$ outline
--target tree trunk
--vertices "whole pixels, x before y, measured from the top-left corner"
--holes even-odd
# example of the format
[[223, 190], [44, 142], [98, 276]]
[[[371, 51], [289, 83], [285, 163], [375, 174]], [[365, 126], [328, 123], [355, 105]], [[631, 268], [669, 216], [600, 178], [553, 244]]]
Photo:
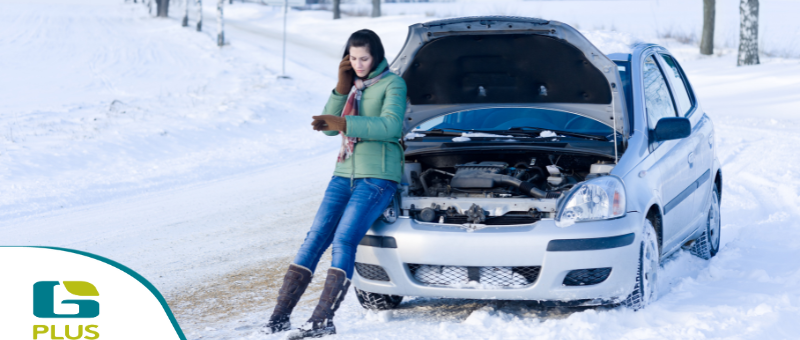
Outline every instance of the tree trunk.
[[704, 5], [703, 14], [703, 28], [700, 46], [700, 53], [706, 55], [713, 55], [715, 22], [715, 0], [703, 0]]
[[189, 8], [190, 0], [185, 0], [184, 3], [184, 16], [182, 22], [182, 27], [187, 27], [188, 25], [188, 20]]
[[223, 10], [224, 0], [217, 0], [217, 21], [218, 25], [217, 26], [218, 30], [217, 39], [217, 45], [221, 47], [224, 45], [224, 37], [223, 14]]
[[340, 7], [340, 0], [334, 0], [332, 1], [333, 19], [339, 19], [341, 18]]
[[169, 0], [157, 0], [157, 16], [160, 17], [168, 17], [168, 14]]
[[199, 32], [203, 31], [202, 30], [203, 15], [202, 6], [202, 0], [196, 0], [196, 4], [198, 15], [198, 21], [196, 26], [196, 30]]
[[380, 4], [381, 6], [381, 0], [372, 0], [372, 12], [371, 17], [380, 17], [381, 15]]
[[758, 45], [758, 20], [759, 4], [758, 0], [740, 0], [740, 39], [737, 66], [748, 65], [754, 65], [759, 64]]

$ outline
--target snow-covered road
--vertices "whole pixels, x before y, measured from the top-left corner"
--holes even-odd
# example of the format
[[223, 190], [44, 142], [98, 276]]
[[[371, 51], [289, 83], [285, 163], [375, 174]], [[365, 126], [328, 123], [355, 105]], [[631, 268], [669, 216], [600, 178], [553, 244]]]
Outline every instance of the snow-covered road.
[[[0, 60], [5, 72], [0, 88], [0, 245], [46, 245], [73, 248], [112, 258], [142, 274], [164, 293], [189, 339], [283, 338], [256, 334], [256, 328], [269, 314], [283, 271], [306, 232], [331, 173], [338, 144], [308, 129], [309, 117], [320, 110], [332, 85], [341, 43], [354, 28], [371, 27], [381, 34], [390, 57], [401, 47], [408, 23], [428, 20], [421, 16], [403, 16], [335, 22], [321, 19], [324, 13], [291, 12], [297, 22], [308, 25], [315, 34], [290, 33], [288, 71], [292, 80], [276, 80], [280, 67], [280, 44], [275, 13], [253, 4], [231, 6], [227, 36], [232, 43], [219, 51], [210, 35], [181, 28], [177, 19], [151, 19], [140, 5], [94, 0], [79, 0], [69, 5], [41, 0], [34, 3], [19, 1], [0, 4]], [[407, 338], [430, 339], [465, 338], [617, 339], [668, 338], [794, 339], [800, 337], [800, 208], [800, 165], [794, 145], [800, 145], [800, 61], [769, 59], [763, 65], [736, 69], [733, 54], [700, 58], [693, 47], [662, 40], [677, 52], [704, 107], [714, 121], [724, 175], [721, 252], [709, 262], [681, 253], [666, 260], [659, 278], [661, 298], [642, 312], [619, 309], [546, 309], [534, 303], [411, 298], [392, 312], [364, 312], [351, 292], [337, 318], [338, 338]], [[585, 33], [600, 46], [617, 46], [633, 39], [629, 33], [590, 31]], [[319, 284], [315, 283], [292, 319], [299, 324], [310, 314]]]

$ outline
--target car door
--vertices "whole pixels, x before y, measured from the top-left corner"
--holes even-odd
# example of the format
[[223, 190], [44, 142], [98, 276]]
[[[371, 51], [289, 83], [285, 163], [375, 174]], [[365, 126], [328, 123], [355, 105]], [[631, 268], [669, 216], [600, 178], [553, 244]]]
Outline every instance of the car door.
[[663, 65], [659, 63], [657, 54], [651, 53], [644, 58], [642, 68], [646, 115], [650, 132], [650, 139], [651, 157], [656, 158], [653, 168], [659, 176], [657, 186], [662, 206], [662, 251], [666, 253], [675, 248], [681, 240], [680, 236], [690, 221], [693, 207], [692, 194], [694, 190], [693, 185], [695, 178], [690, 161], [693, 148], [691, 137], [688, 138], [657, 142], [652, 137], [652, 133], [659, 119], [667, 117], [677, 117], [676, 105], [667, 80], [662, 69]]
[[708, 194], [711, 189], [711, 170], [713, 159], [713, 127], [710, 120], [700, 109], [686, 77], [676, 60], [670, 55], [666, 53], [659, 53], [660, 61], [664, 67], [662, 68], [671, 86], [673, 96], [678, 107], [678, 116], [690, 119], [692, 126], [692, 133], [688, 141], [692, 150], [689, 155], [688, 161], [694, 181], [694, 191], [691, 195], [692, 208], [689, 212], [688, 222], [679, 234], [686, 236], [694, 231], [700, 224], [704, 223], [706, 217]]

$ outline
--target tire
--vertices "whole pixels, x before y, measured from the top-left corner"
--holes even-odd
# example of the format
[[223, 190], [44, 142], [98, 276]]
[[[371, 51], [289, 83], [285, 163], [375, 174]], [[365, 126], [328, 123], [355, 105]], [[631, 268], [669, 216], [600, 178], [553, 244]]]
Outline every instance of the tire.
[[369, 310], [388, 310], [396, 308], [401, 302], [403, 298], [402, 296], [390, 295], [374, 293], [363, 291], [357, 288], [354, 288], [356, 293], [357, 298], [362, 307]]
[[657, 235], [651, 221], [646, 219], [640, 245], [639, 259], [637, 269], [636, 282], [633, 290], [621, 304], [622, 306], [630, 308], [634, 310], [640, 310], [653, 301], [657, 300], [657, 290], [656, 288], [657, 276], [660, 265], [660, 253], [658, 243]]
[[706, 226], [703, 234], [694, 241], [689, 249], [690, 253], [702, 259], [708, 260], [715, 256], [719, 250], [721, 229], [720, 214], [720, 201], [717, 186], [713, 185], [711, 201], [711, 206], [708, 214]]

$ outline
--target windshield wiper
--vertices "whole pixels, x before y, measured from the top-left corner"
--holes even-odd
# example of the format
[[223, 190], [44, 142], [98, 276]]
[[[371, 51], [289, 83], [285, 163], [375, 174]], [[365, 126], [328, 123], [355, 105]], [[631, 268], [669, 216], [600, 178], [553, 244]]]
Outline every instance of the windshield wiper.
[[600, 136], [587, 134], [578, 133], [567, 131], [548, 129], [536, 127], [520, 126], [522, 127], [513, 127], [508, 129], [508, 131], [518, 131], [523, 132], [527, 130], [533, 130], [538, 133], [545, 131], [551, 131], [557, 135], [561, 135], [581, 138], [593, 140], [604, 141], [610, 140], [604, 136]]
[[[478, 133], [493, 134], [498, 136], [490, 136], [493, 137], [509, 137], [506, 135], [514, 135], [514, 133], [509, 133], [508, 131], [496, 130], [480, 130], [470, 129], [448, 128], [439, 128], [425, 131], [413, 131], [415, 132], [424, 134], [429, 135], [462, 136], [462, 132], [465, 133]], [[459, 131], [455, 132], [446, 131], [445, 130]]]
[[[411, 131], [413, 132], [423, 134], [427, 136], [428, 135], [452, 136], [460, 136], [463, 134], [460, 132], [455, 132], [445, 131], [442, 129], [434, 129], [430, 130], [425, 130]], [[451, 129], [453, 130], [457, 130], [459, 129]]]

